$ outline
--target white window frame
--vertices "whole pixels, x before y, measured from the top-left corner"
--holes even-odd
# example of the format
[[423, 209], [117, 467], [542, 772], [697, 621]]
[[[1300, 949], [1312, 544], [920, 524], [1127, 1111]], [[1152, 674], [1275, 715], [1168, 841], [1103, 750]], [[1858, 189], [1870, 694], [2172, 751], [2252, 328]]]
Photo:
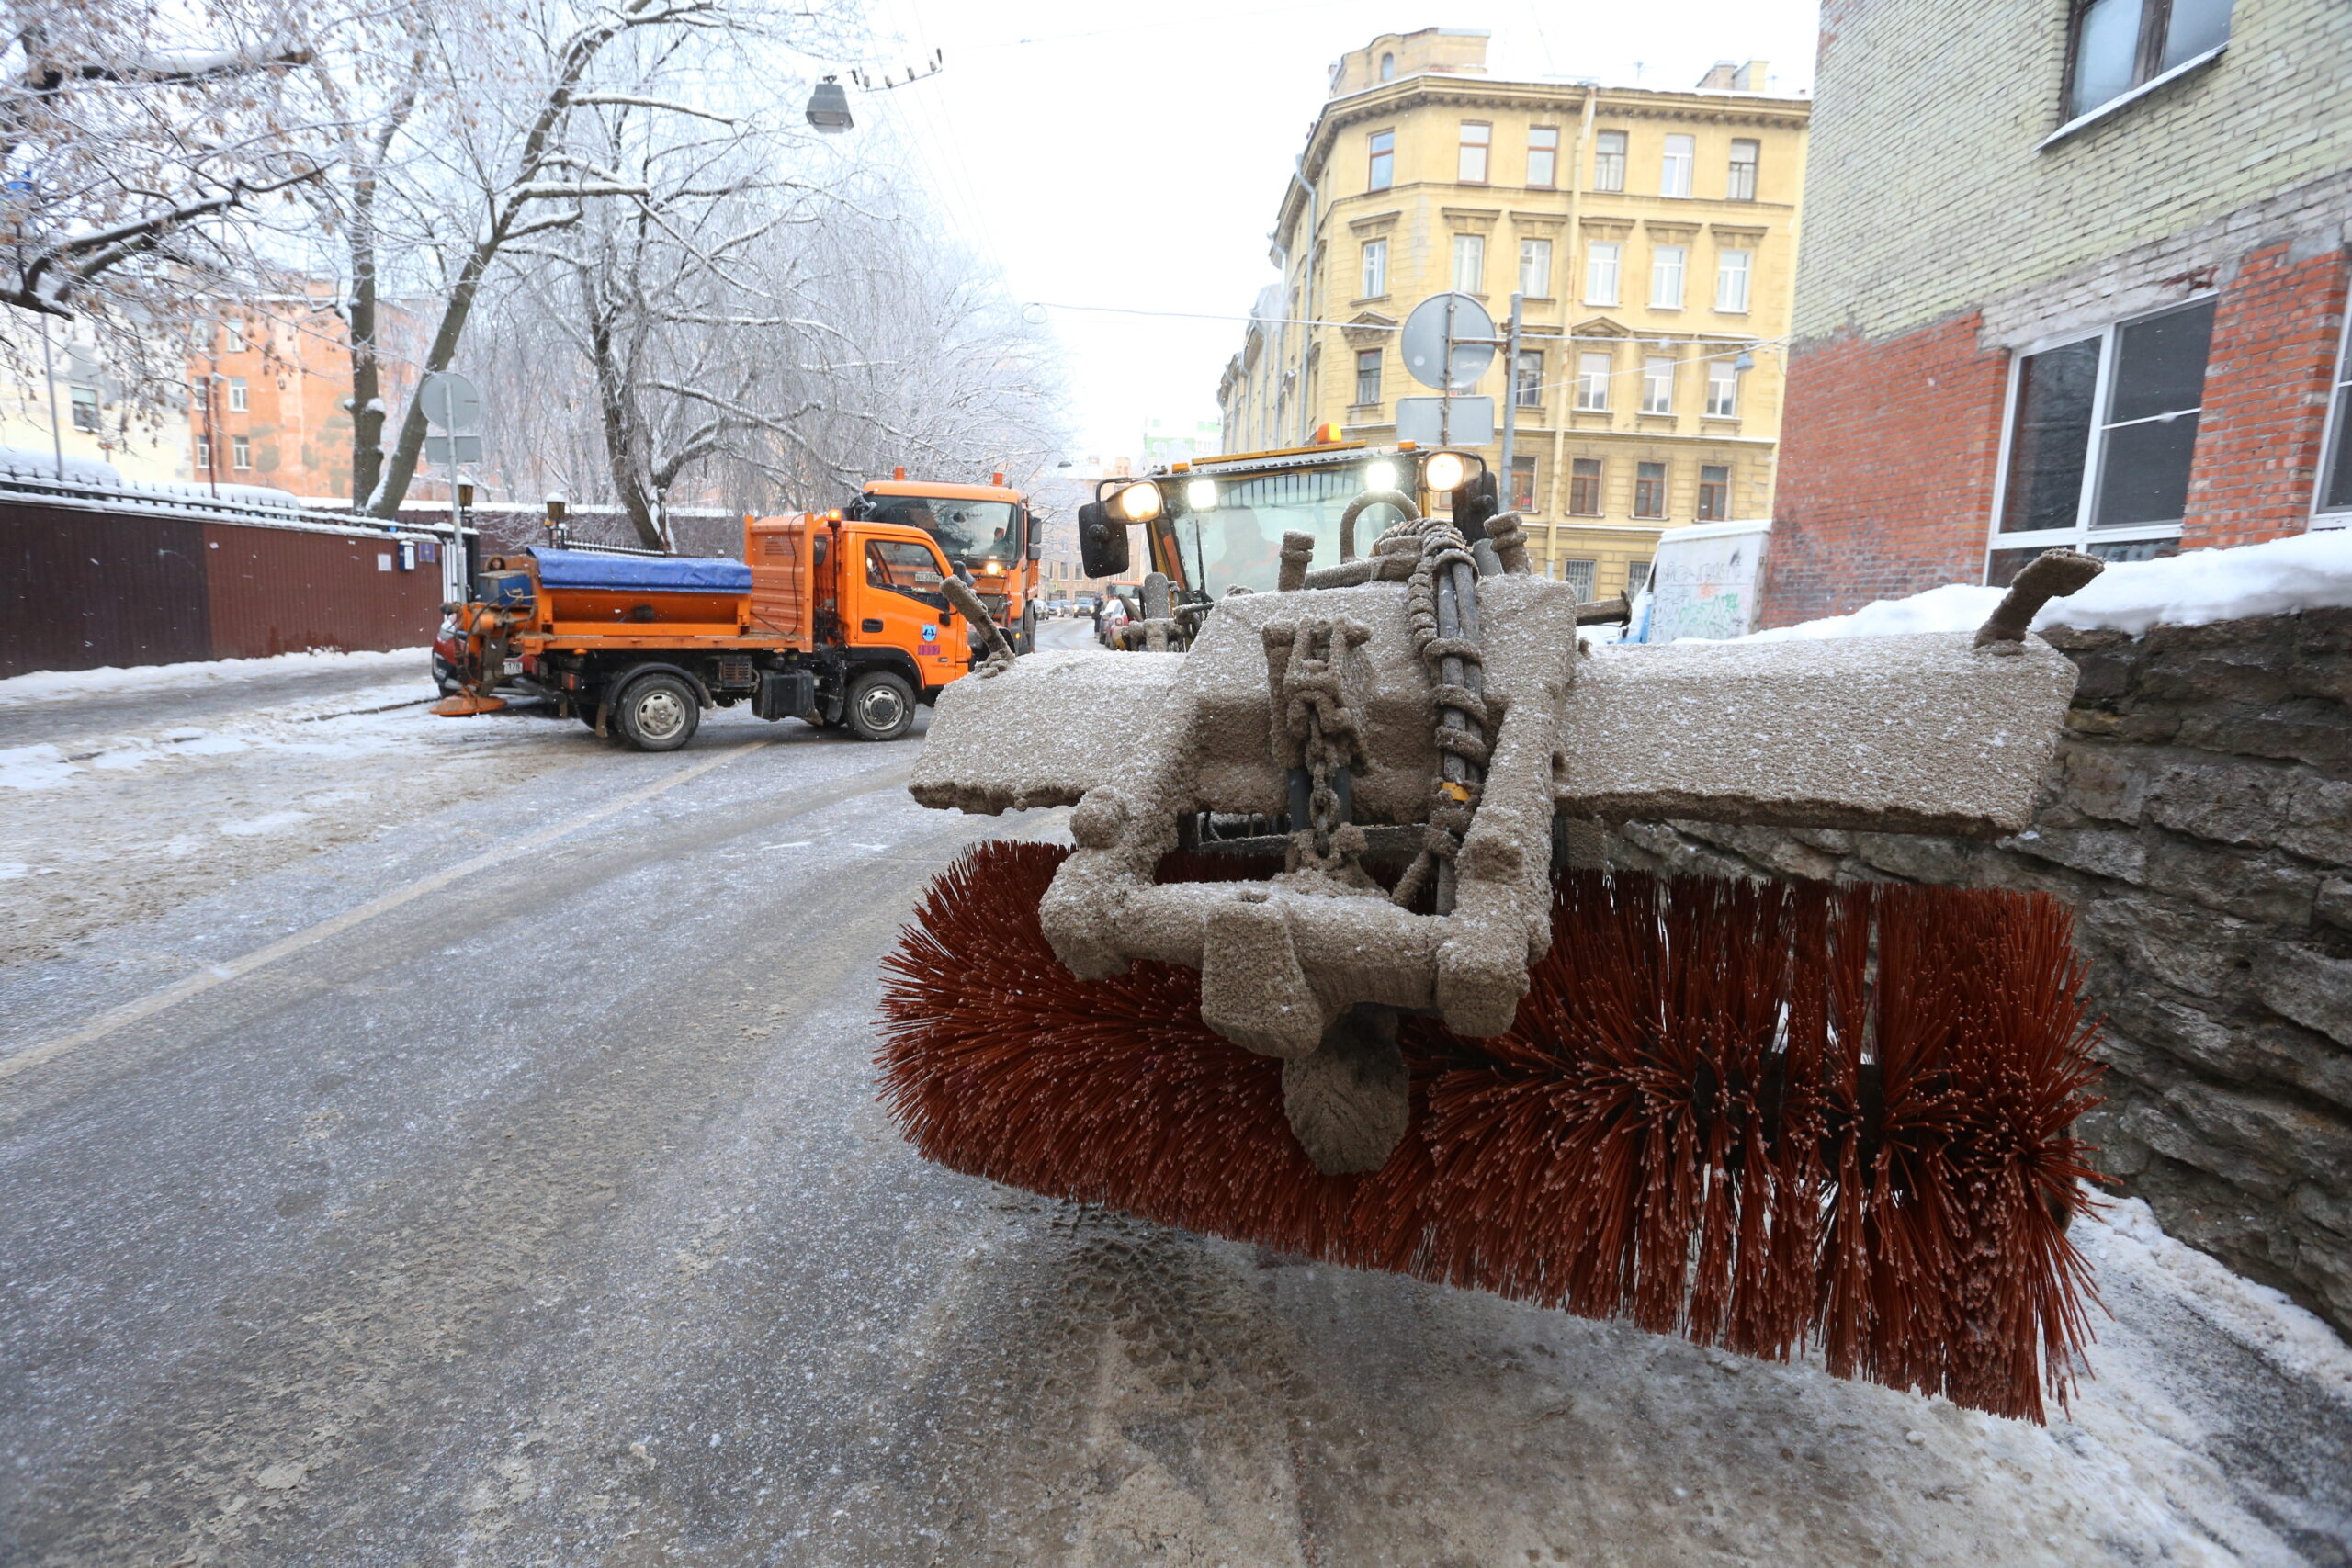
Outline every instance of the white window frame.
[[[1353, 405], [1360, 407], [1375, 405], [1380, 401], [1379, 391], [1385, 381], [1385, 352], [1379, 349], [1357, 350], [1354, 370], [1355, 379], [1353, 390], [1357, 395]], [[1377, 356], [1373, 360], [1372, 379], [1375, 396], [1370, 400], [1362, 399], [1361, 394], [1364, 389], [1366, 355]]]
[[[68, 408], [69, 429], [86, 434], [101, 434], [104, 428], [103, 400], [97, 388], [74, 385], [69, 387]], [[81, 422], [85, 408], [89, 412], [91, 423], [85, 425]]]
[[1519, 291], [1530, 299], [1546, 299], [1550, 297], [1554, 245], [1549, 238], [1522, 238], [1520, 243]]
[[[1624, 192], [1626, 170], [1630, 160], [1630, 133], [1623, 130], [1602, 129], [1595, 132], [1594, 148], [1593, 189], [1596, 193], [1618, 194]], [[1614, 152], [1607, 150], [1610, 138], [1615, 138]]]
[[1688, 198], [1692, 195], [1696, 153], [1696, 136], [1685, 133], [1673, 133], [1665, 136], [1661, 163], [1659, 195], [1666, 197]]
[[246, 378], [227, 378], [227, 405], [229, 412], [249, 412], [249, 392]]
[[[1619, 242], [1591, 241], [1587, 243], [1583, 301], [1586, 305], [1619, 306], [1622, 285], [1623, 246]], [[1604, 276], [1608, 287], [1605, 290], [1599, 287]]]
[[1736, 365], [1730, 360], [1718, 357], [1709, 360], [1706, 392], [1705, 417], [1723, 419], [1737, 419], [1739, 375]]
[[1745, 314], [1749, 310], [1752, 287], [1754, 252], [1727, 246], [1718, 252], [1714, 309], [1718, 313]]
[[[2105, 410], [2109, 409], [2117, 355], [2117, 334], [2125, 327], [2217, 298], [2210, 289], [2157, 308], [2114, 320], [2097, 328], [2065, 333], [2030, 342], [2012, 350], [2004, 403], [1984, 564], [1988, 575], [1994, 555], [2021, 550], [2063, 547], [2087, 550], [2094, 545], [2116, 545], [2177, 539], [2186, 520], [2094, 528], [2090, 522], [2098, 494], [2106, 452]], [[2011, 480], [2012, 449], [2024, 360], [2036, 355], [2094, 339], [2101, 343], [2099, 365], [2092, 393], [2092, 423], [2075, 523], [2069, 527], [2003, 532], [2000, 525]]]
[[2328, 404], [2323, 430], [2322, 460], [2312, 483], [2311, 524], [2312, 529], [2352, 528], [2352, 508], [2324, 510], [2325, 485], [2340, 444], [2352, 443], [2352, 422], [2343, 417], [2346, 389], [2352, 389], [2352, 310], [2348, 310], [2327, 391]]
[[1363, 245], [1360, 283], [1364, 299], [1384, 297], [1387, 291], [1387, 255], [1388, 241], [1384, 237], [1364, 242]]
[[1672, 415], [1673, 410], [1677, 361], [1672, 355], [1645, 355], [1642, 371], [1642, 394], [1639, 412], [1649, 415]]
[[1613, 355], [1605, 352], [1587, 350], [1579, 353], [1576, 386], [1575, 408], [1579, 412], [1608, 412], [1610, 382], [1614, 372]]
[[[1483, 233], [1458, 233], [1452, 234], [1450, 249], [1452, 288], [1455, 292], [1480, 295], [1484, 293], [1484, 274], [1486, 252], [1486, 237]], [[1465, 269], [1464, 263], [1465, 256], [1473, 259], [1473, 265]], [[1465, 270], [1470, 280], [1465, 287]]]
[[[1653, 245], [1649, 308], [1656, 310], [1678, 310], [1682, 309], [1686, 293], [1689, 247], [1682, 245]], [[1670, 291], [1666, 286], [1670, 276], [1672, 286]]]
[[232, 470], [249, 471], [253, 468], [250, 438], [244, 434], [232, 435]]

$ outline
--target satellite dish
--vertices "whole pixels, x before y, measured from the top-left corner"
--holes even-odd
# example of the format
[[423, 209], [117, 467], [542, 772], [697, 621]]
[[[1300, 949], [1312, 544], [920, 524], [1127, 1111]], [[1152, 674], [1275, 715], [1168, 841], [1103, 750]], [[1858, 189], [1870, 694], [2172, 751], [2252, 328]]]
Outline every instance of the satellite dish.
[[[1470, 391], [1494, 360], [1496, 330], [1493, 319], [1478, 301], [1465, 293], [1440, 293], [1421, 301], [1408, 315], [1400, 333], [1400, 346], [1408, 373], [1423, 385], [1443, 391]], [[1453, 346], [1451, 385], [1443, 368], [1450, 305]]]
[[468, 378], [454, 372], [443, 371], [426, 375], [419, 388], [417, 398], [428, 423], [446, 431], [458, 432], [471, 430], [480, 416], [480, 397], [477, 388]]

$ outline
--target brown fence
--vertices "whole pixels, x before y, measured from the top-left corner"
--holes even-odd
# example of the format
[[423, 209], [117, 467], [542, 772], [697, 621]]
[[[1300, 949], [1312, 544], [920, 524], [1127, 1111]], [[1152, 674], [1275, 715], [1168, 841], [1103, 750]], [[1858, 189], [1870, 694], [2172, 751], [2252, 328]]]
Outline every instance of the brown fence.
[[447, 543], [418, 530], [340, 525], [309, 516], [136, 494], [69, 493], [0, 489], [0, 678], [26, 672], [265, 656], [309, 649], [379, 649], [421, 646], [433, 637], [445, 592], [438, 557]]

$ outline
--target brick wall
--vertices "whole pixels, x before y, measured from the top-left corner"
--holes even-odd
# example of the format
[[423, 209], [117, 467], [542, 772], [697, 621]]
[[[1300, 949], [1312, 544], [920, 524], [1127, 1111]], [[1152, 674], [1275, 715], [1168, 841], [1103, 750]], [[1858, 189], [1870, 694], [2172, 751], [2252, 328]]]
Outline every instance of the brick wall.
[[2278, 241], [2248, 255], [2218, 302], [2206, 376], [2205, 400], [2182, 536], [2184, 548], [2249, 544], [2304, 530], [2321, 458], [2329, 383], [2341, 340], [2347, 268], [2340, 247], [2299, 254], [2297, 246]]
[[1782, 625], [1844, 612], [1874, 599], [1902, 596], [1951, 581], [1978, 580], [1993, 493], [2007, 356], [1981, 347], [1979, 318], [1973, 312], [1876, 344], [1848, 334], [1815, 341], [1792, 355], [1788, 381], [1792, 415], [1785, 428], [1781, 483], [1761, 592], [1765, 625]]
[[2075, 908], [2094, 1009], [2104, 1014], [2105, 1103], [2085, 1126], [2120, 1190], [2147, 1199], [2169, 1231], [2352, 1332], [2352, 608], [2149, 633], [2052, 633], [2083, 673], [2064, 739], [2030, 830], [1994, 843], [1920, 836], [1730, 828], [1689, 822], [1623, 825], [1605, 839], [1612, 863], [1629, 867], [1747, 875], [1892, 880], [2046, 890]]

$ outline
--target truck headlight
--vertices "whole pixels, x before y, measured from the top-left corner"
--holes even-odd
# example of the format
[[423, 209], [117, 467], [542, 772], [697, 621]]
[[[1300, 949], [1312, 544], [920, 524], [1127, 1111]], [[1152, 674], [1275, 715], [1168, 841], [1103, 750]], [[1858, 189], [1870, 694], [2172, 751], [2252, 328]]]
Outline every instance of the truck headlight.
[[1187, 505], [1193, 513], [1214, 510], [1217, 503], [1217, 490], [1214, 481], [1206, 479], [1196, 479], [1188, 483], [1185, 492]]
[[1423, 466], [1423, 477], [1425, 487], [1431, 491], [1445, 492], [1460, 488], [1469, 475], [1468, 462], [1457, 453], [1439, 452], [1427, 458]]
[[1382, 461], [1370, 464], [1365, 470], [1365, 483], [1368, 491], [1393, 491], [1396, 488], [1398, 478], [1397, 469], [1393, 463]]
[[1148, 480], [1128, 485], [1117, 492], [1112, 502], [1113, 508], [1123, 520], [1129, 523], [1147, 523], [1159, 516], [1162, 507], [1162, 496], [1158, 485]]

